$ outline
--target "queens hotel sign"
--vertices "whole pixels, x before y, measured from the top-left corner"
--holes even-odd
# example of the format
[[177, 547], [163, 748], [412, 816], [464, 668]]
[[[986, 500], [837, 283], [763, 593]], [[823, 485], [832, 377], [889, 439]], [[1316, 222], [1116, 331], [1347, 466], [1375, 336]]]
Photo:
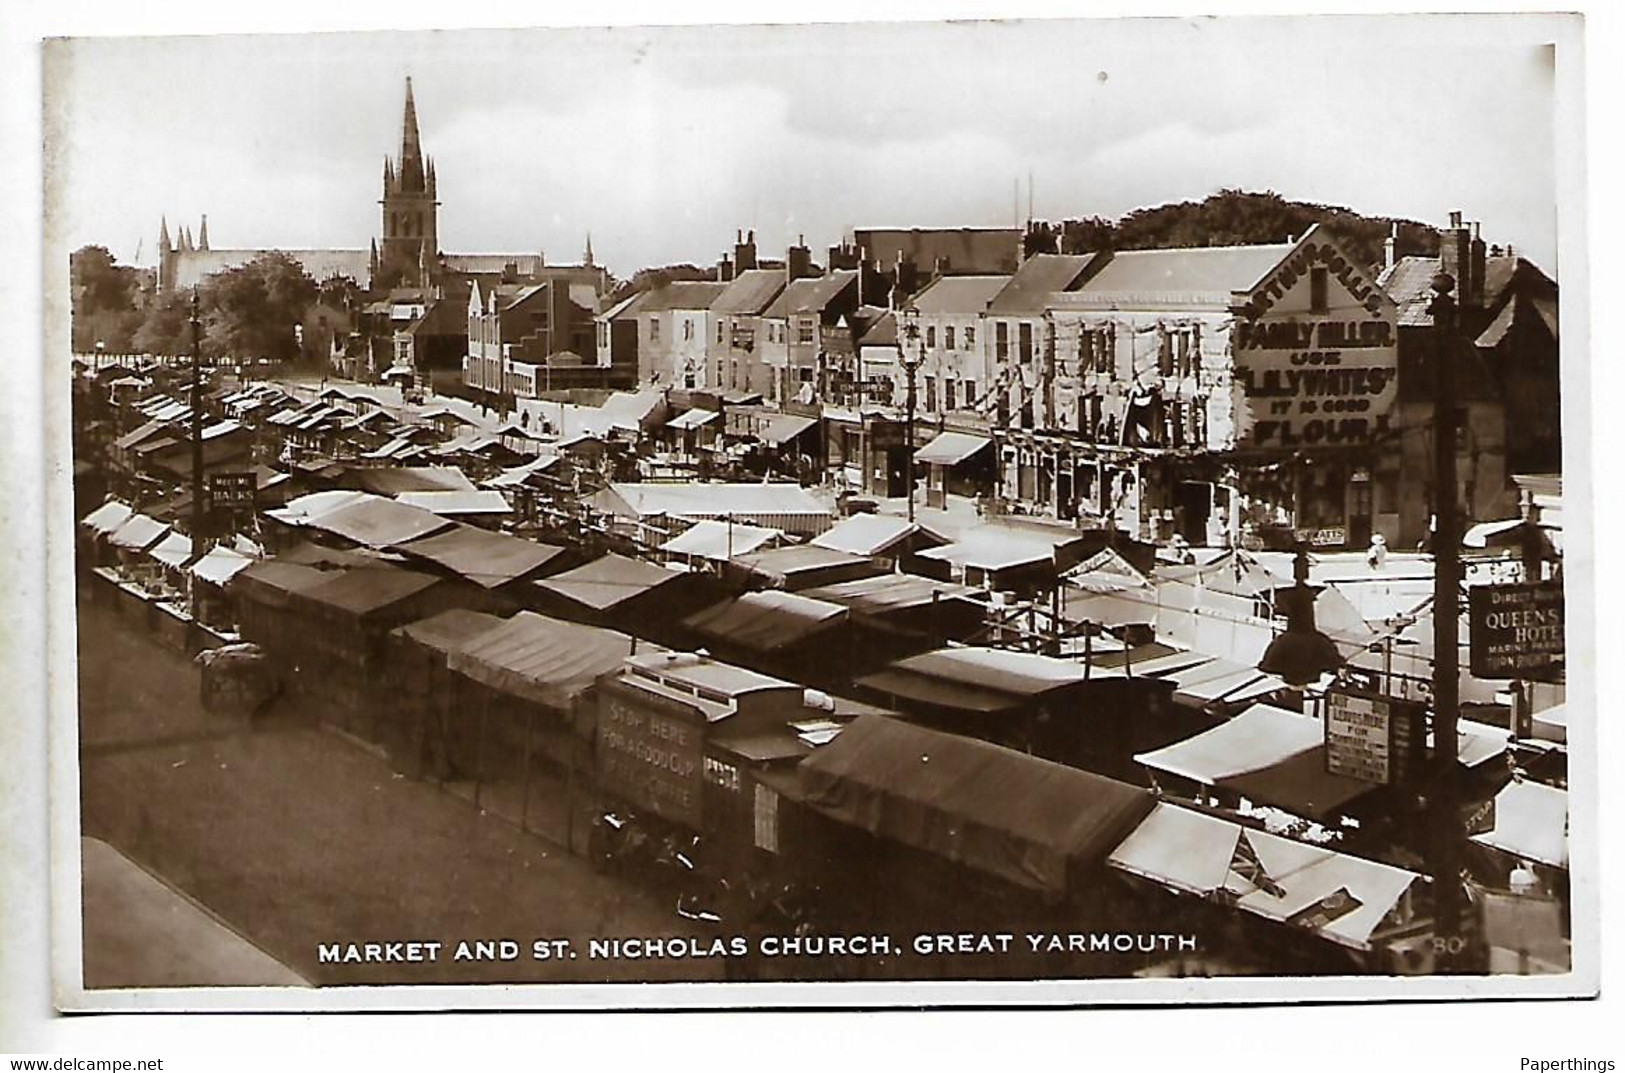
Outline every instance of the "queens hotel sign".
[[1318, 238], [1318, 228], [1310, 232], [1252, 291], [1239, 295], [1232, 337], [1240, 445], [1290, 449], [1369, 444], [1386, 433], [1397, 392], [1396, 310], [1393, 302], [1334, 245]]

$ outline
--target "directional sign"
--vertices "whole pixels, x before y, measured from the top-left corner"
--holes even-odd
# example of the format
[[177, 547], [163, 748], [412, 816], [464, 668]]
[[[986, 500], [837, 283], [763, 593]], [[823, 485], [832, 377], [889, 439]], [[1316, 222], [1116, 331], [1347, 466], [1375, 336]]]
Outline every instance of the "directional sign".
[[1562, 667], [1565, 652], [1564, 597], [1561, 580], [1529, 583], [1475, 586], [1469, 589], [1470, 669], [1475, 677], [1494, 679], [1546, 679], [1554, 676]]

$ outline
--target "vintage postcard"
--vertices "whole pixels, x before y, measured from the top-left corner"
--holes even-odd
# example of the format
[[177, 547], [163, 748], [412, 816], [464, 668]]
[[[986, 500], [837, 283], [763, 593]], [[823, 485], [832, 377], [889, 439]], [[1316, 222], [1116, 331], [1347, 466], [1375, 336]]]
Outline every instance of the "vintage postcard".
[[1595, 995], [1598, 984], [1596, 755], [1581, 18], [1555, 15], [1401, 16], [689, 26], [54, 39], [43, 44], [51, 619], [53, 852], [55, 1000], [63, 1010], [739, 1007], [1249, 1002]]

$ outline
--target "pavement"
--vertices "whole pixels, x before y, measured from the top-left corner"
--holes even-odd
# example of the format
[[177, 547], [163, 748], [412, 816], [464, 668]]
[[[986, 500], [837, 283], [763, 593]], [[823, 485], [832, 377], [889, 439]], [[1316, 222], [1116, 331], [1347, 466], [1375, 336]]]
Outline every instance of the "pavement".
[[[280, 705], [268, 721], [251, 727], [206, 713], [198, 702], [197, 667], [99, 605], [80, 602], [80, 641], [82, 834], [105, 842], [283, 967], [316, 984], [647, 981], [721, 979], [721, 963], [708, 959], [594, 960], [586, 952], [588, 938], [705, 935], [643, 891], [596, 873], [581, 859], [456, 796], [394, 774], [384, 761]], [[117, 901], [86, 898], [85, 964], [97, 966], [96, 979], [133, 987], [173, 984], [177, 969], [153, 962], [152, 949], [169, 941], [150, 913], [125, 916]], [[412, 942], [442, 943], [436, 962], [323, 964], [320, 944]], [[449, 960], [459, 941], [515, 941], [523, 953], [516, 960]], [[579, 958], [533, 960], [532, 942], [569, 937]], [[191, 965], [185, 971], [216, 984], [236, 972], [224, 961], [216, 967]], [[259, 982], [257, 971], [242, 969], [244, 984]], [[120, 914], [116, 928], [102, 914]]]

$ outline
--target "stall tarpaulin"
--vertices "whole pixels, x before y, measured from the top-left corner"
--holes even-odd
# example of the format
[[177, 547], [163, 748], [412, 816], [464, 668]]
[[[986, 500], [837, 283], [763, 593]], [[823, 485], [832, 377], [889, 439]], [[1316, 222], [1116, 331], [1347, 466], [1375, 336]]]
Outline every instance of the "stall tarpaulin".
[[1114, 850], [1108, 859], [1110, 865], [1121, 870], [1185, 892], [1204, 897], [1225, 886], [1241, 829], [1234, 823], [1203, 812], [1159, 802], [1152, 813]]
[[1568, 791], [1521, 779], [1516, 779], [1501, 790], [1495, 798], [1494, 825], [1490, 831], [1472, 836], [1472, 841], [1501, 851], [1517, 858], [1562, 869], [1568, 868]]
[[119, 527], [132, 515], [133, 511], [129, 505], [116, 499], [110, 499], [85, 516], [81, 521], [82, 525], [99, 535], [105, 536]]
[[644, 561], [609, 553], [601, 558], [574, 569], [534, 582], [537, 586], [591, 609], [603, 611], [645, 594], [661, 586], [681, 580], [685, 575]]
[[[574, 699], [592, 687], [600, 677], [620, 669], [632, 649], [633, 638], [616, 631], [566, 622], [522, 610], [509, 620], [448, 657], [449, 668], [501, 692], [522, 698], [559, 712], [570, 713]], [[656, 646], [640, 644], [640, 649], [658, 650]]]
[[977, 740], [929, 730], [879, 715], [864, 715], [801, 764], [802, 800], [810, 807], [837, 820], [1030, 889], [1065, 894], [1070, 865], [1099, 863], [1154, 808], [1154, 797], [1140, 788]]
[[536, 573], [565, 553], [564, 548], [459, 523], [452, 528], [424, 537], [419, 537], [399, 545], [398, 550], [408, 555], [434, 563], [465, 579], [487, 588], [495, 588]]

